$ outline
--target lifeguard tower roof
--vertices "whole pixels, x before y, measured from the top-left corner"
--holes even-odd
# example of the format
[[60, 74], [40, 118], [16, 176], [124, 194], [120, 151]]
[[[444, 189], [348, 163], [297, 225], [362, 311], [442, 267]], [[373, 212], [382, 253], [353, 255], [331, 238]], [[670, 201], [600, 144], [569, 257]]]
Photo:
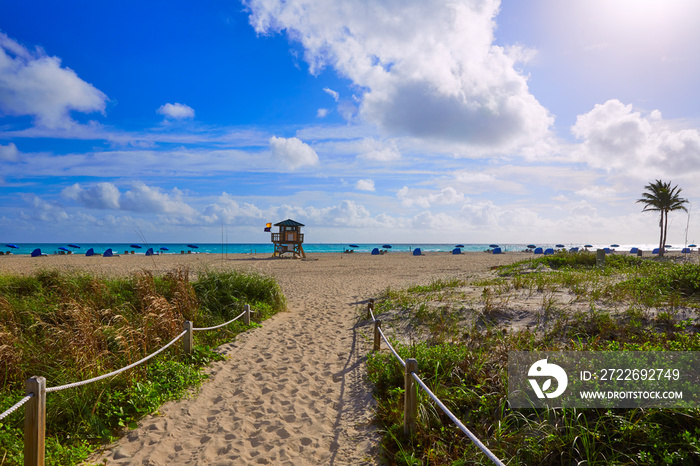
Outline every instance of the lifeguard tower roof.
[[283, 226], [300, 227], [305, 226], [305, 225], [290, 219], [288, 219], [281, 222], [274, 224], [274, 226]]

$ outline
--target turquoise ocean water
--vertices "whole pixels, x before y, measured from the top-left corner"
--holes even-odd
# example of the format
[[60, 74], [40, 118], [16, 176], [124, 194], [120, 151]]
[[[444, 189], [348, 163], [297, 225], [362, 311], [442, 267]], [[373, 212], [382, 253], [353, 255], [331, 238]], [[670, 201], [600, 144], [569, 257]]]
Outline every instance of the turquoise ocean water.
[[[37, 248], [44, 254], [58, 254], [62, 252], [60, 248], [64, 248], [75, 254], [84, 254], [88, 249], [93, 248], [95, 253], [100, 255], [110, 247], [114, 254], [123, 254], [127, 251], [137, 254], [145, 254], [148, 248], [153, 248], [154, 252], [166, 254], [197, 253], [228, 254], [272, 254], [273, 250], [272, 243], [232, 243], [228, 244], [214, 243], [196, 243], [197, 248], [192, 248], [182, 243], [154, 243], [150, 244], [140, 243], [141, 248], [136, 248], [128, 243], [78, 243], [79, 248], [74, 248], [62, 243], [1, 243], [0, 250], [4, 252], [10, 251], [14, 254], [28, 255]], [[368, 253], [375, 247], [382, 248], [386, 243], [354, 243], [359, 247], [353, 248], [347, 243], [304, 243], [303, 247], [306, 253], [340, 253], [347, 249], [354, 249], [357, 253]], [[390, 253], [404, 253], [409, 252], [416, 248], [420, 248], [424, 252], [451, 252], [457, 244], [422, 243], [406, 244], [391, 244]], [[483, 251], [489, 249], [490, 244], [471, 244], [463, 243], [465, 252], [474, 251]], [[499, 244], [503, 251], [521, 251], [527, 248], [528, 243], [517, 244]], [[641, 244], [622, 244], [615, 250], [622, 251], [627, 251], [634, 246], [639, 247], [645, 250], [650, 250], [658, 246]], [[544, 244], [535, 244], [543, 248], [555, 247], [555, 244]], [[566, 248], [584, 246], [580, 244], [565, 244]], [[607, 247], [611, 245], [593, 244], [593, 250], [600, 247]], [[14, 244], [18, 248], [10, 248], [5, 244]], [[677, 245], [678, 250], [684, 245]]]

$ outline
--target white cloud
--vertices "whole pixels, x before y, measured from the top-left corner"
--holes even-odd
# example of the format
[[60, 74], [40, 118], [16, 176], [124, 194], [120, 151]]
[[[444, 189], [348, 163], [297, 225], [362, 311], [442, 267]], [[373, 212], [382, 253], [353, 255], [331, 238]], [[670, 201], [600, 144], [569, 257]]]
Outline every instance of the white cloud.
[[173, 188], [171, 193], [162, 192], [158, 187], [150, 187], [140, 182], [136, 182], [132, 186], [130, 190], [124, 193], [121, 203], [122, 210], [126, 210], [140, 212], [147, 212], [173, 214], [180, 216], [196, 216], [196, 211], [182, 200], [182, 192], [176, 188]]
[[177, 103], [173, 104], [167, 103], [157, 109], [157, 113], [162, 115], [170, 119], [181, 120], [186, 119], [190, 119], [194, 118], [195, 114], [194, 109], [184, 104]]
[[0, 32], [0, 114], [17, 116], [28, 115], [34, 117], [37, 124], [50, 128], [67, 128], [76, 124], [70, 117], [70, 111], [91, 112], [104, 112], [107, 96], [90, 84], [79, 78], [75, 71], [61, 66], [61, 59], [49, 56], [42, 50], [30, 51], [4, 34]]
[[66, 198], [74, 200], [87, 207], [99, 209], [120, 209], [120, 193], [117, 187], [111, 183], [102, 182], [85, 188], [76, 183], [66, 188], [62, 192], [62, 196]]
[[324, 108], [319, 108], [317, 111], [317, 118], [324, 118], [328, 115], [329, 111], [328, 109]]
[[159, 213], [192, 218], [197, 217], [197, 212], [182, 199], [182, 191], [174, 187], [170, 193], [164, 192], [160, 188], [148, 186], [141, 182], [133, 183], [131, 189], [122, 194], [113, 183], [103, 182], [88, 187], [84, 187], [77, 183], [64, 189], [61, 194], [65, 198], [75, 200], [81, 205], [92, 208], [118, 210], [149, 213]]
[[384, 143], [371, 138], [366, 138], [362, 141], [360, 149], [361, 153], [357, 156], [362, 159], [378, 162], [390, 162], [399, 160], [401, 158], [401, 154], [394, 142]]
[[0, 161], [7, 161], [11, 162], [19, 160], [19, 151], [14, 143], [9, 143], [7, 146], [0, 145]]
[[331, 89], [326, 87], [327, 88], [323, 88], [323, 91], [330, 95], [332, 98], [333, 96], [334, 101], [337, 102], [339, 101], [339, 93]]
[[553, 119], [529, 92], [525, 77], [514, 70], [515, 61], [529, 56], [522, 51], [506, 53], [503, 48], [493, 45], [495, 20], [499, 5], [497, 0], [378, 2], [371, 0], [350, 0], [339, 4], [322, 0], [246, 0], [251, 24], [258, 33], [284, 32], [304, 46], [306, 59], [313, 74], [329, 65], [364, 91], [360, 105], [361, 116], [391, 133], [504, 149], [531, 143], [547, 135]]
[[448, 205], [461, 204], [465, 202], [465, 197], [463, 193], [459, 193], [452, 187], [447, 187], [437, 192], [426, 192], [426, 190], [421, 190], [409, 189], [406, 185], [397, 192], [397, 197], [405, 207], [418, 206], [422, 208], [428, 208], [434, 205]]
[[309, 146], [296, 137], [286, 138], [273, 136], [268, 140], [273, 158], [285, 164], [288, 168], [293, 170], [305, 166], [317, 165], [319, 161], [318, 156], [314, 150]]
[[375, 184], [374, 180], [370, 179], [362, 179], [357, 181], [356, 186], [357, 190], [374, 192], [375, 190]]
[[583, 142], [573, 153], [576, 160], [585, 162], [593, 167], [622, 171], [629, 175], [645, 179], [651, 177], [697, 173], [700, 169], [700, 132], [695, 129], [671, 129], [669, 124], [663, 120], [659, 111], [655, 110], [646, 115], [634, 110], [631, 104], [626, 106], [618, 100], [614, 99], [597, 105], [589, 112], [578, 116], [575, 125], [571, 127], [572, 133]]
[[244, 225], [261, 225], [262, 220], [267, 218], [265, 213], [259, 208], [253, 204], [249, 203], [240, 203], [224, 191], [215, 204], [211, 204], [206, 207], [202, 215], [206, 223], [213, 224], [217, 224], [222, 221], [227, 224]]

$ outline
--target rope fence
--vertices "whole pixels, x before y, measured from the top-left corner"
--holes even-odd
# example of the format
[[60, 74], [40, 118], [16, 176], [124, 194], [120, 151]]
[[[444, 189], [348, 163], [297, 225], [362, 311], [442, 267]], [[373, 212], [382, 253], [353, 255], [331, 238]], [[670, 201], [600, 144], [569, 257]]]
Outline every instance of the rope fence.
[[14, 405], [8, 409], [4, 412], [0, 414], [0, 420], [8, 416], [19, 408], [31, 399], [34, 395], [33, 393], [30, 393]]
[[27, 380], [25, 386], [26, 396], [7, 410], [0, 414], [0, 421], [8, 416], [25, 404], [24, 466], [43, 466], [45, 457], [46, 400], [46, 393], [60, 391], [85, 385], [118, 375], [149, 360], [162, 352], [184, 337], [183, 349], [186, 354], [191, 354], [193, 347], [193, 331], [203, 331], [217, 329], [228, 325], [242, 317], [246, 325], [250, 325], [250, 305], [245, 305], [242, 313], [233, 319], [217, 326], [204, 328], [194, 328], [191, 321], [186, 321], [182, 332], [167, 344], [151, 354], [129, 365], [104, 375], [81, 381], [54, 387], [46, 387], [46, 378], [34, 376]]
[[505, 466], [503, 462], [490, 451], [435, 395], [420, 378], [417, 373], [419, 363], [414, 359], [409, 359], [405, 361], [400, 357], [381, 329], [381, 321], [376, 319], [374, 313], [374, 300], [370, 298], [367, 308], [367, 318], [372, 320], [374, 324], [374, 351], [379, 351], [382, 338], [389, 349], [404, 368], [404, 433], [408, 436], [413, 434], [416, 428], [417, 408], [417, 389], [419, 385], [428, 395], [472, 442], [495, 464], [499, 466]]

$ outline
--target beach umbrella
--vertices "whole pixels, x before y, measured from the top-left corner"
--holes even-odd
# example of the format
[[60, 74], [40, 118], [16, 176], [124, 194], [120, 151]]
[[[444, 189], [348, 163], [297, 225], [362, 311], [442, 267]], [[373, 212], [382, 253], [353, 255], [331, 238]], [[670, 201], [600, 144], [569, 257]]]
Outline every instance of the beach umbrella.
[[387, 244], [386, 244], [381, 247], [387, 249], [393, 248], [392, 247], [392, 246]]
[[489, 248], [497, 248], [500, 246], [497, 244], [491, 244], [490, 243]]
[[60, 247], [57, 249], [64, 251], [69, 251], [69, 249], [65, 247]]
[[166, 251], [170, 249], [166, 247], [165, 247], [160, 247], [161, 252], [162, 251]]
[[18, 249], [19, 247], [17, 245], [13, 244], [5, 244], [6, 247], [14, 249]]
[[198, 246], [193, 244], [187, 244], [187, 247], [195, 249], [199, 248], [198, 247]]
[[563, 244], [556, 244], [555, 248], [556, 247], [559, 248], [563, 248], [566, 246]]
[[80, 248], [80, 246], [76, 244], [68, 244], [69, 247], [74, 248]]
[[352, 248], [359, 248], [359, 246], [355, 244], [350, 244], [349, 247]]
[[664, 248], [671, 248], [674, 246], [670, 245], [664, 245]]
[[592, 248], [593, 246], [589, 244], [584, 245], [585, 248]]
[[527, 248], [533, 249], [537, 247], [537, 246], [533, 244], [529, 244], [528, 246], [527, 244]]
[[610, 248], [611, 247], [612, 247], [616, 248], [621, 246], [618, 244], [611, 244]]
[[137, 249], [141, 249], [142, 247], [141, 245], [137, 244], [131, 244], [130, 247]]
[[691, 244], [687, 246], [691, 248], [693, 247], [697, 247], [697, 245], [695, 244]]
[[456, 248], [464, 248], [465, 246], [461, 244], [459, 244], [454, 247]]

